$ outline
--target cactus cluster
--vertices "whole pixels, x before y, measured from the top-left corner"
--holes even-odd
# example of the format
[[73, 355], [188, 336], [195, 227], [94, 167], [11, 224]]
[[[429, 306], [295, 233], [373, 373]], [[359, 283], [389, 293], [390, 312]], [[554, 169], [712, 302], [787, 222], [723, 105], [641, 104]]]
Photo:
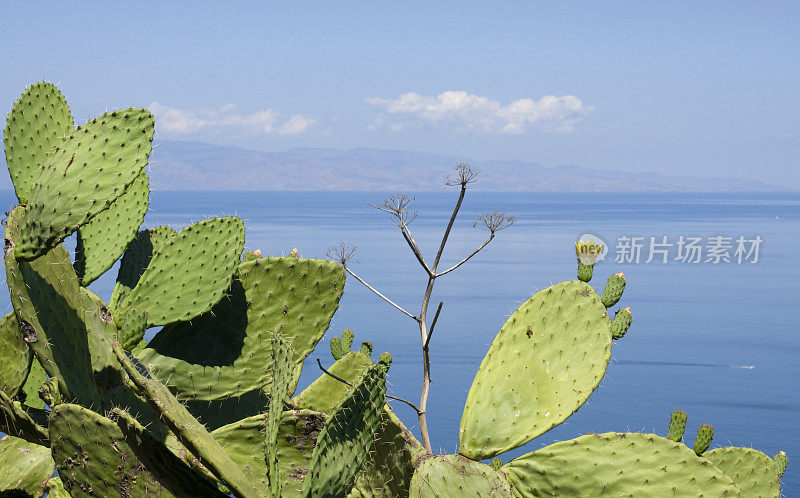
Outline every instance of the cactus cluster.
[[[5, 134], [5, 153], [19, 203], [5, 219], [5, 269], [14, 311], [0, 319], [0, 432], [0, 493], [11, 496], [194, 497], [234, 495], [240, 497], [575, 496], [623, 495], [676, 496], [778, 496], [787, 458], [782, 452], [773, 458], [748, 448], [710, 448], [712, 426], [702, 425], [692, 449], [682, 443], [688, 417], [682, 412], [672, 413], [668, 437], [636, 433], [591, 434], [542, 448], [505, 463], [497, 456], [533, 440], [566, 420], [586, 402], [605, 374], [614, 340], [622, 338], [633, 322], [629, 307], [608, 315], [621, 297], [626, 283], [623, 273], [610, 276], [601, 295], [589, 283], [600, 247], [578, 243], [579, 279], [543, 289], [520, 306], [495, 337], [469, 391], [460, 426], [458, 454], [433, 456], [407, 429], [386, 402], [386, 377], [393, 358], [385, 352], [372, 361], [373, 344], [366, 340], [354, 349], [351, 329], [329, 341], [334, 363], [303, 391], [295, 393], [302, 364], [325, 334], [344, 290], [345, 270], [336, 262], [300, 258], [296, 250], [286, 257], [263, 257], [260, 250], [244, 253], [244, 224], [236, 217], [206, 219], [177, 231], [169, 227], [141, 228], [150, 197], [146, 169], [155, 122], [143, 108], [109, 112], [75, 129], [67, 102], [55, 86], [40, 82], [27, 89], [9, 112]], [[108, 304], [86, 287], [121, 258], [116, 284]], [[62, 243], [74, 232], [78, 243], [74, 261]], [[145, 332], [161, 327], [148, 342]]]

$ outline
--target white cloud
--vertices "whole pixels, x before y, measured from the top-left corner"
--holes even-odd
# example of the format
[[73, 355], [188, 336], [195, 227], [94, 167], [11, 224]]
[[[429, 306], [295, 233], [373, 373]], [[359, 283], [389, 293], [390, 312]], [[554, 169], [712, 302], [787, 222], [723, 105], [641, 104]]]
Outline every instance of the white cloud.
[[593, 107], [584, 105], [579, 98], [569, 95], [559, 97], [551, 95], [545, 96], [537, 101], [529, 98], [519, 99], [504, 105], [499, 101], [461, 91], [446, 91], [436, 96], [424, 96], [413, 92], [404, 94], [395, 99], [369, 98], [366, 102], [382, 109], [386, 114], [396, 117], [390, 122], [380, 116], [373, 125], [373, 129], [381, 128], [398, 131], [414, 125], [427, 124], [451, 128], [461, 131], [476, 131], [501, 134], [521, 134], [532, 128], [548, 132], [572, 132], [577, 124], [584, 119], [593, 111]]
[[298, 135], [306, 132], [316, 122], [313, 118], [302, 115], [294, 115], [287, 119], [281, 119], [280, 114], [272, 109], [261, 110], [249, 114], [238, 112], [236, 106], [232, 102], [218, 109], [202, 108], [192, 110], [169, 107], [153, 101], [148, 108], [156, 115], [157, 130], [170, 133], [184, 135], [230, 133], [260, 135]]

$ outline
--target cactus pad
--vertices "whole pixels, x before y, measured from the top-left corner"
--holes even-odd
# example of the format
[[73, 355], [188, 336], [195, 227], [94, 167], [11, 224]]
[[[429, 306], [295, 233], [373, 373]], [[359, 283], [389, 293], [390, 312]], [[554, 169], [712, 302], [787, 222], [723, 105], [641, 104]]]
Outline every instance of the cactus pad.
[[149, 326], [164, 325], [175, 322], [189, 320], [211, 309], [222, 297], [231, 284], [231, 280], [240, 258], [244, 242], [244, 227], [242, 221], [235, 217], [209, 219], [197, 222], [183, 229], [153, 254], [148, 266], [136, 286], [118, 307], [124, 313], [126, 308], [134, 308], [146, 311], [149, 317]]
[[675, 442], [681, 442], [685, 431], [688, 417], [686, 413], [680, 410], [677, 410], [672, 412], [669, 423], [668, 438], [669, 439]]
[[97, 396], [83, 313], [78, 281], [66, 250], [59, 245], [43, 256], [30, 262], [18, 261], [13, 255], [12, 251], [20, 237], [20, 219], [24, 217], [27, 209], [19, 206], [9, 214], [6, 230], [6, 254], [5, 261], [7, 280], [11, 293], [11, 300], [18, 318], [22, 335], [49, 376], [56, 377], [61, 384], [60, 391], [68, 400], [76, 399], [84, 406], [99, 406], [99, 400]]
[[94, 496], [110, 497], [168, 497], [172, 496], [151, 473], [147, 471], [125, 440], [124, 435], [113, 421], [81, 406], [70, 404], [62, 404], [54, 408], [50, 418], [50, 428], [52, 452], [59, 474], [70, 494], [74, 498]]
[[129, 109], [105, 114], [76, 129], [51, 151], [46, 160], [46, 165], [31, 188], [21, 239], [14, 249], [17, 257], [24, 260], [31, 260], [45, 253], [120, 197], [131, 183], [140, 175], [148, 161], [153, 133], [153, 118], [149, 111], [141, 109]]
[[31, 352], [23, 338], [16, 315], [12, 312], [0, 319], [0, 349], [3, 355], [3, 360], [0, 364], [0, 390], [10, 397], [14, 397], [24, 384], [31, 366]]
[[553, 496], [706, 496], [741, 496], [738, 487], [725, 473], [683, 445], [653, 434], [629, 433], [587, 434], [576, 439], [553, 444], [513, 460], [500, 468], [507, 475], [516, 497]]
[[271, 355], [272, 356], [273, 376], [268, 413], [267, 412], [265, 433], [266, 458], [270, 488], [273, 495], [281, 496], [281, 483], [278, 473], [278, 450], [277, 441], [285, 399], [293, 387], [293, 375], [295, 354], [288, 342], [281, 333], [274, 333]]
[[114, 343], [114, 352], [131, 380], [153, 408], [161, 415], [161, 419], [165, 424], [177, 437], [200, 461], [216, 477], [241, 498], [255, 497], [259, 494], [251, 486], [241, 471], [230, 459], [221, 447], [206, 430], [174, 396], [163, 384], [150, 376], [143, 375], [117, 343]]
[[295, 384], [299, 371], [299, 365], [314, 348], [325, 332], [338, 305], [344, 284], [344, 271], [330, 261], [282, 258], [264, 258], [240, 264], [228, 298], [224, 298], [211, 311], [187, 323], [173, 324], [162, 329], [138, 357], [184, 399], [213, 400], [241, 395], [258, 388], [269, 386], [272, 376], [270, 356], [272, 331], [282, 332], [295, 352]]
[[58, 89], [51, 83], [41, 82], [30, 86], [17, 100], [8, 116], [4, 134], [5, 156], [19, 203], [27, 203], [33, 185], [45, 167], [48, 153], [74, 130], [74, 122], [69, 108], [65, 99]]
[[[329, 414], [338, 406], [350, 390], [349, 386], [323, 372], [318, 378], [292, 400], [293, 404], [298, 407], [318, 411]], [[372, 365], [372, 361], [359, 351], [354, 351], [344, 355], [341, 359], [333, 364], [328, 370], [332, 374], [350, 383], [357, 381], [368, 367]]]
[[373, 445], [375, 433], [379, 426], [384, 403], [385, 391], [385, 370], [378, 365], [370, 365], [342, 402], [331, 414], [319, 435], [313, 451], [308, 474], [303, 482], [303, 494], [307, 496], [344, 497], [350, 493]]
[[342, 353], [345, 354], [350, 351], [351, 351], [354, 338], [354, 333], [351, 329], [346, 329], [342, 332], [341, 339], [341, 343]]
[[605, 308], [596, 293], [587, 283], [572, 281], [555, 285], [539, 292], [517, 309], [495, 338], [479, 369], [468, 394], [459, 437], [460, 453], [475, 460], [490, 458], [526, 443], [562, 422], [580, 407], [599, 384], [604, 374], [611, 355], [612, 335]]
[[144, 169], [120, 197], [115, 200], [109, 207], [95, 216], [87, 223], [78, 229], [75, 263], [75, 268], [82, 285], [87, 286], [109, 269], [122, 254], [129, 242], [136, 236], [138, 228], [142, 223], [149, 204], [149, 186], [146, 174]]
[[139, 231], [129, 243], [122, 258], [115, 286], [108, 306], [111, 311], [115, 313], [119, 304], [126, 299], [129, 293], [137, 284], [150, 263], [155, 252], [161, 250], [176, 233], [171, 227], [160, 226], [146, 230]]
[[337, 361], [341, 359], [343, 355], [343, 351], [341, 341], [338, 337], [333, 337], [330, 341], [330, 349], [333, 359]]
[[476, 498], [493, 496], [500, 498], [511, 498], [512, 494], [510, 486], [503, 474], [484, 464], [471, 460], [460, 455], [429, 456], [415, 471], [411, 481], [410, 498], [423, 498], [435, 496], [450, 497]]
[[65, 489], [63, 482], [60, 477], [51, 477], [45, 484], [45, 489], [47, 494], [47, 498], [71, 498], [69, 493]]
[[9, 490], [20, 490], [35, 496], [43, 496], [45, 482], [54, 474], [55, 465], [51, 457], [49, 448], [14, 437], [6, 435], [0, 439], [0, 460], [3, 464], [2, 472], [0, 472], [0, 495], [4, 495]]
[[775, 463], [779, 477], [782, 477], [786, 469], [788, 463], [788, 459], [785, 452], [781, 451], [772, 458]]
[[729, 476], [738, 486], [745, 497], [771, 497], [778, 498], [781, 492], [780, 479], [777, 467], [772, 458], [760, 451], [751, 448], [723, 447], [706, 452], [703, 456]]

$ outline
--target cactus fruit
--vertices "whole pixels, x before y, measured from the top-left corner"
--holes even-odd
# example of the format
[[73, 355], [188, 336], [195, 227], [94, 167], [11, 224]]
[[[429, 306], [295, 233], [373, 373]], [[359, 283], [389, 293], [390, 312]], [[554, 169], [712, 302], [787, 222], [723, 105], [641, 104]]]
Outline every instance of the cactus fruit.
[[392, 356], [387, 352], [383, 352], [379, 357], [378, 364], [382, 366], [384, 369], [388, 371], [392, 363]]
[[491, 461], [490, 467], [494, 470], [499, 470], [503, 465], [503, 460], [499, 458], [493, 458]]
[[708, 424], [703, 424], [705, 425], [700, 426], [696, 437], [694, 445], [694, 449], [695, 453], [699, 456], [703, 454], [709, 447], [714, 435], [714, 430], [712, 426]]
[[613, 339], [617, 340], [623, 337], [632, 323], [632, 315], [629, 307], [618, 310], [615, 315], [611, 325]]
[[626, 280], [623, 272], [618, 273], [610, 276], [607, 281], [601, 298], [603, 305], [607, 308], [614, 306], [620, 299], [626, 285]]
[[788, 459], [785, 452], [781, 451], [772, 458], [775, 463], [779, 478], [782, 477], [786, 469], [788, 463]]
[[343, 355], [343, 350], [342, 346], [341, 341], [338, 337], [332, 337], [330, 343], [330, 348], [333, 359], [337, 361], [341, 359]]
[[235, 269], [239, 262], [244, 242], [244, 227], [240, 218], [226, 217], [209, 219], [197, 222], [183, 229], [158, 250], [154, 252], [147, 268], [136, 285], [124, 301], [118, 304], [118, 308], [124, 313], [129, 307], [147, 311], [149, 327], [189, 320], [211, 309], [221, 298], [230, 285]]
[[0, 319], [0, 350], [3, 354], [3, 361], [0, 365], [0, 391], [11, 397], [15, 396], [23, 386], [30, 370], [32, 357], [31, 352], [23, 338], [16, 315], [12, 312]]
[[138, 228], [142, 223], [149, 204], [149, 185], [146, 173], [143, 169], [139, 175], [120, 197], [110, 204], [108, 208], [98, 214], [78, 229], [75, 259], [75, 269], [82, 285], [87, 286], [108, 270], [122, 254], [125, 248], [137, 233]]
[[612, 337], [609, 320], [597, 294], [587, 283], [572, 281], [555, 285], [538, 293], [518, 308], [496, 336], [477, 373], [468, 394], [459, 436], [459, 453], [475, 460], [490, 458], [526, 443], [562, 422], [580, 407], [599, 384], [610, 360]]
[[603, 246], [592, 241], [585, 241], [581, 240], [576, 243], [576, 253], [578, 260], [578, 280], [588, 283], [592, 279], [593, 269], [598, 257], [603, 252]]
[[116, 281], [108, 306], [111, 313], [116, 313], [118, 305], [127, 298], [131, 291], [135, 288], [151, 261], [155, 252], [160, 250], [177, 234], [171, 227], [161, 226], [145, 230], [139, 231], [129, 243], [123, 255]]
[[669, 439], [675, 442], [681, 442], [685, 431], [688, 417], [684, 411], [676, 410], [672, 412], [669, 423], [668, 438]]
[[20, 239], [15, 248], [16, 257], [22, 260], [31, 260], [44, 254], [120, 197], [141, 173], [147, 163], [153, 135], [153, 115], [142, 109], [128, 109], [108, 113], [92, 120], [73, 131], [50, 151], [46, 158], [44, 167], [31, 188]]
[[508, 476], [516, 497], [551, 496], [617, 496], [634, 494], [642, 496], [740, 496], [738, 486], [722, 471], [696, 455], [684, 445], [653, 434], [629, 433], [587, 434], [572, 440], [559, 442], [514, 459], [500, 469]]
[[20, 204], [28, 203], [31, 189], [46, 164], [48, 153], [75, 129], [71, 112], [64, 97], [52, 83], [41, 82], [30, 86], [17, 100], [8, 116], [4, 135], [5, 155], [9, 172]]
[[373, 346], [371, 342], [369, 341], [363, 341], [360, 349], [361, 353], [368, 357], [370, 357], [373, 350]]
[[742, 492], [742, 496], [753, 497], [769, 497], [778, 498], [780, 494], [780, 477], [778, 469], [772, 458], [760, 451], [750, 448], [724, 447], [705, 452], [703, 456], [733, 480]]
[[341, 339], [341, 343], [343, 355], [352, 350], [352, 345], [354, 338], [354, 333], [351, 329], [346, 329], [342, 331]]
[[331, 413], [318, 437], [312, 455], [308, 473], [303, 484], [303, 494], [307, 496], [344, 497], [351, 491], [373, 445], [374, 435], [380, 424], [385, 394], [385, 370], [378, 365], [370, 365], [365, 371], [339, 406]]
[[332, 262], [319, 260], [286, 258], [263, 258], [239, 265], [229, 298], [223, 298], [211, 311], [192, 320], [164, 327], [137, 357], [150, 368], [184, 399], [215, 400], [243, 394], [262, 387], [267, 388], [271, 382], [270, 339], [274, 330], [283, 333], [290, 341], [295, 354], [295, 385], [299, 374], [299, 365], [323, 336], [338, 305], [344, 285], [344, 271]]
[[3, 464], [3, 468], [0, 474], [0, 495], [5, 496], [10, 490], [18, 490], [27, 493], [21, 496], [42, 496], [45, 482], [52, 476], [55, 470], [55, 466], [48, 447], [32, 443], [6, 434], [0, 441], [0, 460]]
[[484, 464], [471, 460], [460, 455], [446, 455], [442, 456], [430, 456], [418, 466], [411, 481], [410, 498], [424, 498], [432, 496], [474, 498], [490, 496], [501, 498], [509, 498], [513, 496], [509, 483], [503, 474]]

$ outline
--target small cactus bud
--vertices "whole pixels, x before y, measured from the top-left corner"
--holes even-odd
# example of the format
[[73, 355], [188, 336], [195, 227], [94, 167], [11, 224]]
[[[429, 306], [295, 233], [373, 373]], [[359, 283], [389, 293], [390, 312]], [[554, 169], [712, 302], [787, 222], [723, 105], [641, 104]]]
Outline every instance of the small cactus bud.
[[493, 458], [490, 465], [492, 469], [497, 470], [499, 470], [501, 466], [502, 468], [503, 463], [502, 459], [498, 458]]
[[581, 240], [576, 243], [576, 254], [578, 258], [578, 279], [584, 282], [588, 282], [591, 280], [593, 272], [593, 267], [603, 250], [602, 244], [598, 244], [593, 241], [585, 241]]
[[680, 410], [676, 410], [672, 412], [669, 424], [668, 438], [675, 442], [681, 442], [685, 431], [688, 417], [686, 413]]
[[341, 359], [343, 355], [342, 345], [340, 339], [337, 337], [333, 337], [330, 341], [330, 348], [333, 358], [337, 361]]
[[630, 311], [630, 307], [627, 307], [616, 312], [613, 320], [611, 326], [613, 339], [619, 339], [623, 337], [632, 323], [632, 315]]
[[781, 451], [773, 457], [773, 462], [774, 460], [776, 466], [779, 478], [783, 475], [786, 469], [788, 463], [788, 459], [784, 451]]
[[392, 356], [387, 352], [381, 354], [377, 363], [384, 367], [384, 369], [388, 371], [392, 362]]
[[361, 346], [360, 351], [365, 355], [370, 358], [373, 348], [373, 347], [372, 343], [368, 341], [364, 341]]
[[604, 291], [601, 298], [603, 305], [607, 308], [614, 306], [621, 299], [626, 283], [624, 273], [620, 272], [610, 276], [607, 281]]
[[354, 337], [353, 331], [349, 329], [345, 329], [342, 333], [341, 342], [343, 352], [348, 352], [352, 350], [352, 345]]
[[703, 454], [709, 447], [714, 435], [714, 430], [712, 426], [707, 424], [703, 424], [698, 430], [698, 433], [694, 445], [694, 449], [695, 453], [699, 456]]

